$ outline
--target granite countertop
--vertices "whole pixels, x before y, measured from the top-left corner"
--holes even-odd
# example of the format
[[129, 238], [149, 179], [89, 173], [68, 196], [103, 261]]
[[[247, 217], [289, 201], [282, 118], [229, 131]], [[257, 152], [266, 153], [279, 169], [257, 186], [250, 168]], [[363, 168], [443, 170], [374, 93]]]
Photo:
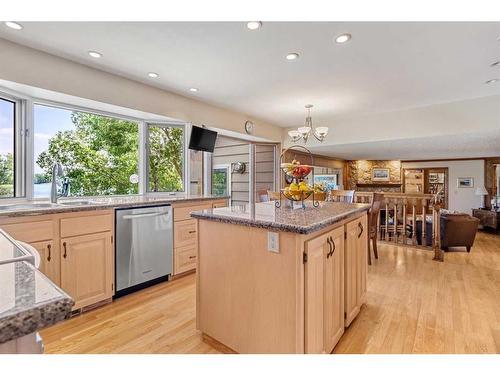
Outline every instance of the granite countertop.
[[44, 275], [28, 262], [24, 261], [18, 261], [0, 265], [0, 344], [34, 332], [58, 322], [68, 317], [74, 303], [70, 296], [56, 286]]
[[348, 218], [355, 216], [364, 211], [366, 211], [370, 208], [369, 204], [334, 202], [321, 202], [319, 207], [313, 207], [311, 202], [306, 202], [306, 209], [293, 209], [286, 207], [276, 208], [274, 202], [265, 202], [252, 205], [249, 204], [230, 207], [226, 207], [192, 212], [191, 216], [195, 218], [210, 220], [226, 223], [243, 225], [260, 228], [304, 234], [308, 234], [319, 230]]
[[[14, 209], [8, 205], [0, 205], [0, 217], [7, 217], [30, 216], [68, 212], [87, 211], [117, 208], [123, 208], [139, 206], [148, 206], [166, 203], [212, 200], [229, 198], [225, 196], [201, 195], [187, 195], [166, 196], [156, 197], [139, 195], [131, 196], [95, 197], [84, 197], [68, 199], [60, 199], [58, 204], [52, 204], [47, 200], [40, 200], [24, 202], [20, 202], [20, 204], [26, 204], [26, 207], [22, 209]], [[71, 205], [70, 202], [81, 202], [82, 200], [90, 203], [82, 205], [77, 204]], [[42, 204], [43, 206], [36, 206], [36, 204]]]

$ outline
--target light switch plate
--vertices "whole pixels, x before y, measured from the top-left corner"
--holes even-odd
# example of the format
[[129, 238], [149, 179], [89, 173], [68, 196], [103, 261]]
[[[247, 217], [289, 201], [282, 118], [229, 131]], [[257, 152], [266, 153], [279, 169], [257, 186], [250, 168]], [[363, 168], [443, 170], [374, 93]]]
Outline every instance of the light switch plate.
[[279, 253], [279, 233], [275, 232], [268, 232], [268, 251], [276, 253]]

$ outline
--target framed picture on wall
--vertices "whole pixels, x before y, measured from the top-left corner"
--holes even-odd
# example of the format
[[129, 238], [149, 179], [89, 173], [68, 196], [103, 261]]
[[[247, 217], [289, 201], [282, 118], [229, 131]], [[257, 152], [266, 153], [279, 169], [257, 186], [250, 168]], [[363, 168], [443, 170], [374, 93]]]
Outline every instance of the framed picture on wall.
[[457, 178], [457, 187], [460, 188], [473, 188], [474, 184], [474, 179], [471, 177], [461, 177]]
[[387, 168], [373, 168], [372, 171], [372, 181], [389, 181], [390, 179], [390, 170]]

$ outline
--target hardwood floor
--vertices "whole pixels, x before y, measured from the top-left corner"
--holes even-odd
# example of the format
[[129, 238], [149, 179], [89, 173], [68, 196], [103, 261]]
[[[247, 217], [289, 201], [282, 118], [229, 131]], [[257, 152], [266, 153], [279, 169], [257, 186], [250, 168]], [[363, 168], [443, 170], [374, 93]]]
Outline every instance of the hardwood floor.
[[[500, 236], [481, 232], [477, 237], [470, 255], [463, 250], [446, 252], [444, 263], [432, 261], [433, 252], [380, 243], [379, 248], [379, 259], [369, 266], [367, 303], [335, 348], [334, 353], [500, 353]], [[195, 278], [193, 274], [173, 281], [155, 286], [120, 299], [113, 303], [56, 325], [41, 332], [47, 353], [218, 353], [215, 349], [201, 340], [201, 334], [195, 330]]]

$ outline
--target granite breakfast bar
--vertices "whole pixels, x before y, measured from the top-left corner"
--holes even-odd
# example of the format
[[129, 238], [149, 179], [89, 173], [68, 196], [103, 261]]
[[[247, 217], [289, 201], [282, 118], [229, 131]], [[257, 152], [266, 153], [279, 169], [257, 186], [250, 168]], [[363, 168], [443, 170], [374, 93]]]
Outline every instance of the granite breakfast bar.
[[40, 338], [36, 332], [41, 329], [50, 326], [68, 317], [74, 302], [71, 297], [55, 285], [32, 264], [33, 260], [26, 257], [23, 251], [13, 239], [0, 230], [0, 354], [9, 353], [41, 353], [43, 349]]
[[197, 326], [205, 339], [220, 349], [241, 353], [331, 353], [346, 328], [358, 314], [366, 294], [367, 252], [368, 239], [367, 212], [370, 205], [335, 202], [320, 202], [318, 209], [308, 203], [305, 209], [276, 208], [273, 201], [251, 205], [227, 207], [194, 212], [190, 215], [198, 220], [197, 295]]

